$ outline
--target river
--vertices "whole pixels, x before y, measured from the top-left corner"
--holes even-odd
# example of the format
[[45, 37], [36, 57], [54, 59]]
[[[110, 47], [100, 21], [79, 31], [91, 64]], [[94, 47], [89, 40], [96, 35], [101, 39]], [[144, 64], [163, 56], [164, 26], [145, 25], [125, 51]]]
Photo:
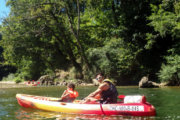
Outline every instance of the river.
[[[147, 96], [146, 97], [148, 102], [149, 102], [155, 106], [157, 114], [155, 117], [143, 117], [121, 116], [105, 116], [91, 115], [87, 115], [67, 114], [54, 112], [50, 112], [39, 110], [28, 108], [24, 108], [19, 105], [16, 100], [15, 95], [18, 93], [30, 94], [35, 95], [57, 97], [61, 96], [62, 92], [67, 88], [65, 87], [56, 86], [44, 87], [46, 86], [38, 87], [29, 87], [22, 85], [19, 86], [17, 85], [0, 84], [0, 120], [90, 120], [123, 120], [128, 120], [132, 119], [139, 120], [180, 120], [180, 87], [176, 87], [154, 88], [145, 88], [141, 89], [136, 86], [122, 86], [124, 87], [119, 86], [117, 87], [119, 94], [130, 95], [138, 95], [138, 94]], [[77, 98], [81, 99], [97, 88], [98, 87], [87, 87], [79, 86], [75, 89], [79, 92], [80, 96]]]

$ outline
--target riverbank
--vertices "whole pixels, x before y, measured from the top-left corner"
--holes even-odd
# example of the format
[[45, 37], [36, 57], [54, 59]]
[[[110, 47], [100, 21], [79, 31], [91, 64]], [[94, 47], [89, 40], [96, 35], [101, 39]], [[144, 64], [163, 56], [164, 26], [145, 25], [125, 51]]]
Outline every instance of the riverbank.
[[1, 83], [4, 84], [16, 84], [16, 82], [12, 81], [0, 81], [0, 85]]
[[[27, 84], [27, 81], [23, 82], [17, 83], [13, 81], [0, 81], [0, 88], [13, 88], [26, 87], [40, 87], [55, 86], [66, 86], [64, 85], [35, 85], [33, 86], [33, 84]], [[85, 83], [84, 84], [76, 85], [79, 86], [94, 86], [94, 84], [88, 83], [90, 84]]]
[[24, 87], [28, 87], [30, 86], [26, 86], [25, 83], [26, 82], [17, 83], [13, 81], [0, 81], [0, 88], [17, 88]]
[[[53, 86], [59, 86], [60, 88], [60, 85], [38, 85], [37, 86], [27, 85], [27, 81], [19, 83], [17, 83], [13, 81], [0, 81], [0, 88], [16, 88], [31, 87], [46, 87], [50, 86], [48, 87]], [[137, 85], [127, 85], [125, 86], [116, 86], [119, 88], [128, 88], [126, 87], [131, 88], [139, 88], [139, 86]], [[166, 88], [171, 87], [176, 88], [180, 88], [180, 86], [162, 86], [159, 88]], [[94, 86], [94, 84], [88, 83], [90, 84], [86, 84], [76, 85], [79, 86], [88, 86], [86, 87], [90, 86]], [[65, 86], [63, 85], [61, 85], [61, 86]]]

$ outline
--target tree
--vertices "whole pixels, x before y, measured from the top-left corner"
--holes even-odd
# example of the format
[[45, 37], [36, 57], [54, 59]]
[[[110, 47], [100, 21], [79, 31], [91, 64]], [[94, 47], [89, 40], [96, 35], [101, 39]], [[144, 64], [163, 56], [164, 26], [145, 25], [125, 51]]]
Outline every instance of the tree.
[[115, 78], [120, 85], [122, 82], [133, 83], [137, 83], [142, 76], [149, 74], [151, 79], [156, 79], [162, 63], [166, 64], [168, 61], [167, 57], [172, 49], [173, 49], [177, 55], [179, 46], [178, 42], [179, 36], [179, 2], [172, 0], [149, 0], [141, 0], [137, 1], [127, 0], [75, 0], [77, 1], [70, 0], [66, 1], [66, 0], [59, 1], [55, 0], [33, 0], [29, 1], [25, 0], [8, 0], [6, 4], [11, 6], [11, 12], [9, 16], [5, 18], [1, 29], [3, 37], [1, 44], [3, 48], [3, 57], [6, 63], [16, 66], [18, 69], [18, 73], [22, 73], [20, 78], [25, 79], [36, 79], [41, 75], [53, 72], [57, 69], [67, 69], [74, 67], [78, 77], [85, 80], [90, 80], [95, 73], [100, 71], [105, 72], [107, 76]]
[[173, 0], [166, 1], [164, 0], [161, 4], [157, 6], [153, 5], [152, 6], [153, 13], [152, 14], [149, 18], [150, 21], [151, 19], [151, 23], [149, 25], [153, 26], [155, 31], [156, 31], [156, 34], [151, 34], [151, 40], [153, 40], [155, 45], [156, 41], [152, 38], [156, 38], [153, 36], [157, 36], [157, 35], [163, 38], [163, 42], [169, 47], [166, 47], [166, 53], [164, 57], [164, 61], [162, 64], [161, 69], [158, 74], [159, 77], [161, 81], [170, 81], [175, 83], [173, 84], [179, 84], [180, 78], [179, 80], [180, 75], [179, 66], [179, 55], [180, 51], [179, 34], [180, 30], [179, 23], [180, 3], [179, 1]]

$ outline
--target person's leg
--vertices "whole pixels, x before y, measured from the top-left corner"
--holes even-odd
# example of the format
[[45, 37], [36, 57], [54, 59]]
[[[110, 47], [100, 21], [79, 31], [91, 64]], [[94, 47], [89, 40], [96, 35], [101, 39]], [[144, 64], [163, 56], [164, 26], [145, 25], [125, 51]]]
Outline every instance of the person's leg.
[[89, 97], [85, 99], [80, 103], [92, 103], [97, 101], [99, 100], [93, 97]]

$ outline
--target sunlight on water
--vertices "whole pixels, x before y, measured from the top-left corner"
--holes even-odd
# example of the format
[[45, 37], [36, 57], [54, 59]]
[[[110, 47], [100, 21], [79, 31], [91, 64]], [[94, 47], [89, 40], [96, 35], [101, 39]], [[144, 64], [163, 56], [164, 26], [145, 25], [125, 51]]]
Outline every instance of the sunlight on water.
[[23, 108], [19, 109], [16, 113], [15, 111], [16, 119], [20, 120], [24, 119], [33, 118], [33, 120], [38, 120], [45, 119], [50, 120], [48, 119], [64, 120], [88, 120], [86, 119], [91, 120], [121, 120], [119, 119], [127, 120], [131, 119], [140, 120], [154, 120], [154, 117], [139, 117], [123, 116], [109, 116], [93, 115], [86, 115], [72, 114], [68, 114], [53, 112], [42, 111], [38, 110], [34, 110], [27, 108]]

